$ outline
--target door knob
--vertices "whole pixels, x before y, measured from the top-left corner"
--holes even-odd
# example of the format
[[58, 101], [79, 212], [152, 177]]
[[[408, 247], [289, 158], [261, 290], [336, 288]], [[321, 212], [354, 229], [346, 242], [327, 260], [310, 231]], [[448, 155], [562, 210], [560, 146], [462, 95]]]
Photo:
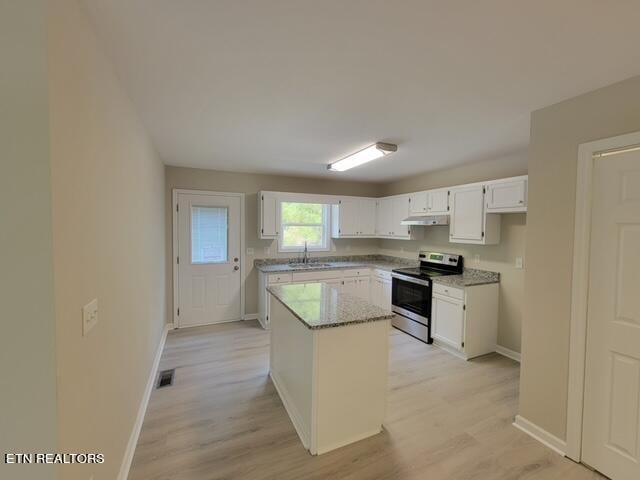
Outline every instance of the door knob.
[[235, 265], [237, 266], [234, 266], [234, 271], [235, 271], [239, 270], [239, 266]]
[[236, 256], [234, 259], [234, 262], [238, 262], [239, 260]]

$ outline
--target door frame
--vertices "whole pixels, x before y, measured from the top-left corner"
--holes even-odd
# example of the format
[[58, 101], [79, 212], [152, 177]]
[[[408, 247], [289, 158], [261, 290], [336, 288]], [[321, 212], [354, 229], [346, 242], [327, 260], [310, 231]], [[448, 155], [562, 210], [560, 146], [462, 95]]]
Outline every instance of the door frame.
[[592, 193], [594, 163], [596, 159], [636, 149], [640, 150], [640, 131], [581, 144], [578, 147], [574, 240], [572, 285], [569, 363], [566, 436], [566, 456], [578, 462], [582, 460], [582, 443], [583, 409], [585, 380], [588, 303]]
[[173, 280], [173, 328], [180, 328], [180, 321], [178, 313], [178, 308], [180, 296], [179, 285], [179, 265], [177, 261], [179, 249], [178, 234], [178, 194], [184, 194], [235, 197], [240, 199], [240, 299], [241, 306], [240, 319], [245, 320], [247, 316], [245, 312], [245, 298], [246, 270], [245, 262], [246, 258], [245, 246], [246, 242], [245, 209], [245, 193], [227, 192], [218, 192], [201, 190], [179, 189], [174, 188], [172, 191], [172, 239], [173, 243], [172, 250], [173, 257], [171, 263], [173, 272], [172, 276]]

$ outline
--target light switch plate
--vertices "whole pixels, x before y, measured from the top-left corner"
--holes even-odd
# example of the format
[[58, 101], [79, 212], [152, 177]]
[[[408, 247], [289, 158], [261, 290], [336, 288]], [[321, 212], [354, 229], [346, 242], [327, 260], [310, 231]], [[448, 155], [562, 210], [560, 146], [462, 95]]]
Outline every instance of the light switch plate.
[[474, 254], [474, 263], [475, 265], [479, 265], [480, 263], [480, 255], [476, 254], [475, 256]]
[[523, 267], [523, 257], [516, 257], [515, 262], [515, 267], [519, 269], [522, 269]]
[[82, 326], [83, 336], [86, 336], [95, 326], [98, 322], [98, 300], [94, 299], [83, 307], [83, 319]]

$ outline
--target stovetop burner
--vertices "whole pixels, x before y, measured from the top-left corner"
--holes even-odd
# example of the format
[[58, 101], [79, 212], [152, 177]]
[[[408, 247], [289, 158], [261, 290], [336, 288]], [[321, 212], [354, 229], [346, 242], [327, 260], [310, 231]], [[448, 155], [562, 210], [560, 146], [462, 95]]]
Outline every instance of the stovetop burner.
[[446, 275], [450, 275], [455, 274], [458, 272], [448, 271], [440, 271], [432, 269], [421, 267], [414, 267], [412, 268], [408, 268], [394, 269], [392, 272], [413, 277], [418, 278], [426, 279]]

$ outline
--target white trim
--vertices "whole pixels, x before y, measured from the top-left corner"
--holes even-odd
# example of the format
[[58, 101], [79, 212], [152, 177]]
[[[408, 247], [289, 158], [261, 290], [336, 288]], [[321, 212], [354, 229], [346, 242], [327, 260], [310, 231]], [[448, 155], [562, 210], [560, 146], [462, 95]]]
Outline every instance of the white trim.
[[637, 132], [578, 145], [578, 152], [574, 238], [570, 335], [569, 370], [567, 408], [567, 431], [566, 452], [567, 456], [577, 462], [581, 462], [584, 387], [587, 323], [591, 218], [592, 184], [594, 157], [598, 157], [603, 152], [610, 154], [616, 150], [621, 150], [628, 146], [640, 144], [640, 132]]
[[310, 450], [310, 434], [304, 427], [304, 423], [301, 419], [302, 417], [296, 407], [294, 402], [290, 401], [290, 397], [283, 383], [278, 380], [277, 374], [270, 370], [269, 375], [276, 390], [277, 391], [282, 402], [302, 443], [305, 449]]
[[516, 415], [513, 425], [520, 430], [546, 446], [561, 456], [565, 456], [566, 442], [557, 437], [531, 422], [520, 415]]
[[511, 359], [519, 363], [521, 362], [521, 353], [516, 351], [512, 350], [500, 345], [496, 345], [495, 349], [496, 353]]
[[258, 320], [259, 318], [259, 314], [257, 313], [252, 313], [248, 314], [245, 314], [242, 319], [242, 320], [246, 321], [251, 320]]
[[122, 461], [120, 471], [118, 475], [118, 480], [126, 480], [128, 476], [141, 430], [149, 401], [155, 382], [160, 361], [165, 344], [168, 332], [170, 328], [170, 324], [165, 324], [161, 338], [155, 356], [142, 399], [138, 409], [137, 416], [130, 435], [129, 439]]
[[173, 311], [172, 315], [174, 328], [180, 328], [179, 318], [177, 312], [179, 301], [179, 269], [175, 261], [178, 256], [179, 247], [178, 242], [178, 214], [177, 210], [178, 194], [189, 194], [219, 196], [240, 197], [240, 270], [241, 279], [240, 292], [240, 299], [241, 307], [240, 318], [244, 318], [245, 314], [246, 290], [245, 286], [247, 278], [246, 257], [246, 250], [245, 199], [246, 195], [244, 193], [228, 192], [219, 192], [199, 190], [179, 189], [172, 189], [172, 214], [173, 244], [172, 249], [173, 255], [171, 263], [173, 274]]

